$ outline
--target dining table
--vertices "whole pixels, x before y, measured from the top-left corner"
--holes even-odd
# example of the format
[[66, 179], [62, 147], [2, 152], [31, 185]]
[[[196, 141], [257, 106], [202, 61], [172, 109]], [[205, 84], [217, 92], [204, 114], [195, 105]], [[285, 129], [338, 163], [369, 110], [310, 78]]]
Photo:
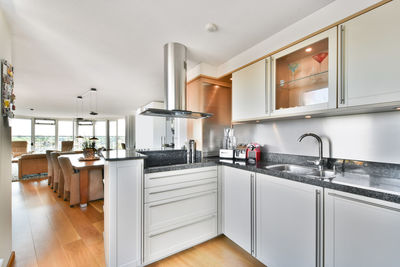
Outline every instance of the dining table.
[[95, 160], [82, 160], [84, 154], [69, 154], [67, 155], [63, 155], [63, 157], [68, 157], [74, 170], [79, 173], [80, 187], [80, 207], [82, 208], [86, 207], [88, 202], [89, 180], [89, 174], [90, 170], [97, 169], [104, 169], [105, 160], [101, 157]]

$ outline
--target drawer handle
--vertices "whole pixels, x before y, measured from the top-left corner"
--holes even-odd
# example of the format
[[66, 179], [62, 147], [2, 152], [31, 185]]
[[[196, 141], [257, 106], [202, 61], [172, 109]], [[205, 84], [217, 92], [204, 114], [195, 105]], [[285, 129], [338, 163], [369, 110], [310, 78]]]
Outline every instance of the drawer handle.
[[205, 171], [201, 171], [195, 172], [185, 173], [173, 175], [158, 176], [157, 178], [157, 176], [151, 177], [147, 177], [147, 179], [151, 180], [165, 178], [176, 177], [185, 175], [201, 173], [212, 172], [218, 172], [215, 170], [203, 170]]
[[173, 231], [180, 228], [204, 221], [205, 221], [211, 218], [216, 217], [216, 214], [213, 214], [199, 219], [197, 220], [192, 221], [189, 223], [185, 224], [175, 227], [169, 229], [154, 233], [148, 235], [148, 238], [151, 238], [165, 233]]
[[162, 193], [167, 192], [173, 191], [177, 190], [190, 188], [203, 185], [212, 184], [216, 184], [217, 182], [215, 181], [213, 182], [204, 183], [200, 184], [194, 185], [182, 187], [175, 188], [158, 191], [151, 192], [147, 193], [150, 195]]
[[398, 208], [396, 208], [375, 203], [368, 201], [358, 199], [341, 195], [334, 193], [328, 193], [328, 195], [343, 199], [352, 201], [368, 205], [374, 206], [376, 207], [385, 209], [393, 211], [400, 212], [400, 209]]
[[150, 208], [160, 206], [167, 204], [173, 203], [188, 199], [192, 198], [206, 195], [213, 194], [217, 193], [218, 192], [214, 190], [212, 191], [208, 191], [204, 193], [197, 194], [188, 196], [183, 198], [172, 200], [167, 202], [152, 204], [148, 206]]

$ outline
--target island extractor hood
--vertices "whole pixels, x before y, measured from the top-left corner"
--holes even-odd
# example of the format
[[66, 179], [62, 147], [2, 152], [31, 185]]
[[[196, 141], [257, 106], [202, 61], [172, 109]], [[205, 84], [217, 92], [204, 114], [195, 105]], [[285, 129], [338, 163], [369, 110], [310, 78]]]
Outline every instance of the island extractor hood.
[[179, 43], [168, 43], [164, 45], [164, 71], [165, 109], [145, 108], [139, 113], [142, 115], [167, 117], [184, 118], [194, 119], [207, 118], [212, 116], [212, 114], [186, 110], [186, 86], [187, 82], [186, 78], [187, 66], [186, 62], [187, 54], [187, 48], [183, 45]]

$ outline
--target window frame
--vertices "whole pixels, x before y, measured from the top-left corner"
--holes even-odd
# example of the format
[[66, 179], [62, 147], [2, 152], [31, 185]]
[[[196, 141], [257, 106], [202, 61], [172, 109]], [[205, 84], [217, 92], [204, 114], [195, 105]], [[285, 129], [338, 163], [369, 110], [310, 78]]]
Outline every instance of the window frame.
[[[31, 132], [31, 141], [30, 145], [31, 151], [36, 151], [35, 142], [36, 135], [35, 132], [35, 124], [42, 125], [55, 125], [55, 150], [60, 150], [61, 148], [59, 144], [59, 121], [72, 121], [72, 135], [74, 143], [76, 142], [76, 137], [78, 133], [79, 122], [82, 122], [72, 118], [64, 118], [56, 119], [52, 118], [32, 117], [17, 116], [13, 119], [21, 119], [30, 120]], [[83, 122], [87, 122], [89, 124], [80, 124], [83, 125], [92, 125], [92, 135], [96, 136], [96, 121], [102, 122], [106, 122], [106, 150], [110, 149], [111, 145], [110, 134], [110, 122], [115, 122], [116, 126], [116, 141], [115, 148], [118, 149], [118, 140], [120, 136], [119, 133], [121, 131], [118, 126], [118, 120], [126, 120], [123, 116], [120, 118], [107, 119], [89, 120], [83, 120]], [[126, 141], [126, 137], [124, 132], [121, 136], [125, 136], [125, 143]], [[126, 126], [126, 121], [125, 122], [125, 128]], [[48, 123], [45, 122], [48, 121]]]

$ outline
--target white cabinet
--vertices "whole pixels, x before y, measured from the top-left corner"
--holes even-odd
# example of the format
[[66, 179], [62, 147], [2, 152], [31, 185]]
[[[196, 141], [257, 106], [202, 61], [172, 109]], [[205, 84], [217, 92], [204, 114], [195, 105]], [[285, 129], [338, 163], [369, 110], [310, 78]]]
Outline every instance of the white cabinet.
[[397, 101], [400, 101], [399, 65], [400, 59], [400, 53], [398, 45], [400, 42], [400, 30], [398, 25], [400, 24], [400, 1], [392, 1], [353, 19], [345, 23], [339, 27], [341, 39], [340, 56], [342, 60], [340, 75], [341, 73], [339, 88], [339, 106], [352, 106], [372, 104]]
[[268, 106], [269, 92], [269, 84], [268, 80], [269, 74], [269, 57], [268, 59], [259, 61], [232, 74], [232, 121], [237, 121], [254, 120], [260, 118], [264, 118], [268, 115], [269, 104]]
[[142, 204], [143, 158], [137, 160], [115, 161], [106, 161], [104, 172], [104, 248], [105, 252], [106, 266], [113, 267], [121, 266], [132, 267], [141, 265], [141, 242], [142, 216], [141, 217]]
[[158, 260], [212, 238], [217, 235], [218, 225], [218, 218], [217, 214], [218, 208], [218, 177], [217, 166], [213, 167], [207, 167], [173, 171], [150, 173], [145, 175], [144, 204], [144, 264]]
[[256, 256], [261, 262], [270, 267], [284, 267], [299, 266], [304, 267], [317, 266], [321, 266], [322, 262], [321, 252], [322, 248], [322, 195], [323, 189], [319, 187], [256, 173]]
[[223, 186], [223, 232], [226, 236], [248, 252], [252, 253], [253, 246], [252, 241], [253, 225], [253, 221], [252, 217], [253, 213], [252, 209], [253, 207], [252, 202], [252, 186], [254, 177], [254, 173], [230, 167], [224, 167], [222, 171], [223, 173], [223, 178], [222, 182]]
[[272, 116], [283, 116], [314, 111], [323, 111], [336, 108], [337, 74], [337, 29], [333, 28], [290, 47], [272, 56], [272, 81], [271, 94]]
[[326, 189], [325, 194], [325, 267], [352, 267], [356, 266], [371, 267], [383, 266], [388, 267], [395, 267], [399, 266], [400, 260], [399, 248], [400, 232], [400, 205], [393, 203]]

